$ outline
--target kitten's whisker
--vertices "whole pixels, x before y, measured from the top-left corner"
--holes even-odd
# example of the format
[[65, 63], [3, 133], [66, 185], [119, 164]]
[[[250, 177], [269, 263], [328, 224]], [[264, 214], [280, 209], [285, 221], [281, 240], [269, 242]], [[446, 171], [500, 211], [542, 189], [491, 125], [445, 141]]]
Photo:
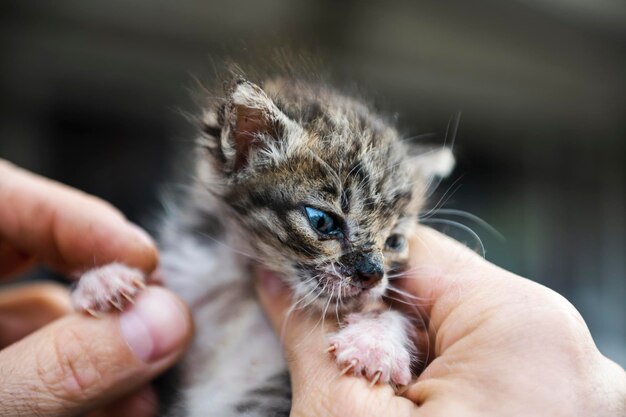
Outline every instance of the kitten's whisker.
[[[305, 343], [308, 339], [318, 327], [322, 319], [322, 317], [320, 317], [316, 323], [311, 329], [302, 339], [298, 344], [297, 346], [301, 346], [301, 344]], [[322, 290], [311, 302], [313, 302], [320, 298], [320, 294], [324, 291]], [[306, 303], [309, 304], [311, 303]]]
[[[451, 152], [454, 148], [459, 126], [462, 113], [461, 111], [457, 111], [455, 115], [451, 118], [449, 122], [446, 130], [446, 134], [444, 139], [444, 143], [443, 147], [446, 147], [448, 138], [451, 137], [451, 142], [449, 146]], [[449, 128], [451, 123], [453, 123], [451, 133], [449, 137], [448, 135]]]
[[388, 278], [389, 280], [394, 282], [398, 281], [424, 279], [422, 274], [426, 274], [431, 270], [425, 267], [423, 268], [416, 268], [408, 270], [404, 273], [400, 274], [390, 275]]
[[314, 293], [316, 293], [314, 297], [306, 303], [303, 306], [299, 307], [299, 311], [304, 309], [320, 298], [321, 294], [325, 289], [325, 287], [323, 287], [321, 291], [318, 294], [317, 290], [321, 283], [319, 281], [312, 290], [308, 292], [305, 296], [305, 298], [310, 296]]
[[427, 303], [431, 300], [428, 299], [423, 297], [419, 297], [405, 291], [404, 291], [392, 286], [388, 286], [387, 289], [396, 293], [400, 295], [404, 296], [413, 300], [422, 302]]
[[[416, 333], [419, 329], [423, 329], [423, 332], [426, 339], [426, 352], [425, 361], [427, 361], [430, 355], [430, 336], [429, 329], [424, 318], [424, 314], [422, 308], [428, 304], [420, 304], [410, 301], [404, 299], [407, 295], [407, 294], [413, 297], [411, 294], [406, 293], [402, 292], [398, 293], [399, 298], [386, 294], [385, 298], [389, 299], [404, 305], [410, 307], [413, 312], [413, 314], [405, 316], [411, 321], [417, 320], [420, 324], [421, 327], [417, 328], [416, 332], [413, 336], [418, 337], [420, 336]], [[419, 359], [415, 354], [414, 357], [419, 365]], [[392, 289], [390, 286], [388, 289]]]
[[[286, 333], [287, 328], [287, 324], [293, 313], [297, 308], [300, 303], [304, 300], [312, 293], [316, 290], [319, 284], [319, 280], [310, 292], [307, 293], [298, 300], [292, 304], [286, 314], [281, 327], [280, 336], [280, 341], [284, 343], [284, 337]], [[305, 285], [311, 281], [315, 280], [315, 277], [312, 277], [304, 282]]]
[[505, 237], [495, 228], [483, 219], [473, 214], [466, 211], [454, 209], [439, 208], [435, 214], [445, 214], [462, 217], [475, 222], [476, 223], [486, 229], [490, 232], [497, 238], [501, 241], [506, 241]]
[[422, 271], [426, 271], [430, 269], [432, 269], [427, 265], [417, 265], [417, 266], [399, 271], [393, 274], [389, 274], [386, 276], [390, 279], [395, 279], [404, 278], [408, 275], [415, 272]]
[[325, 320], [328, 309], [332, 301], [335, 289], [334, 286], [331, 289], [331, 293], [329, 297], [328, 296], [328, 301], [324, 310], [322, 314], [322, 323], [321, 328], [322, 326], [322, 332], [325, 332]]
[[[451, 197], [455, 194], [462, 185], [463, 184], [459, 184], [453, 191], [452, 188], [464, 177], [461, 175], [451, 184], [435, 205], [434, 207], [425, 213], [419, 216], [420, 219], [428, 218], [431, 214], [443, 206], [444, 204], [448, 202]], [[446, 197], [451, 190], [452, 190], [451, 194], [446, 198]]]
[[[300, 345], [301, 343], [305, 343], [307, 340], [317, 328], [320, 324], [324, 318], [327, 307], [330, 303], [330, 298], [329, 298], [325, 308], [324, 307], [324, 312], [313, 327], [307, 334], [299, 344]], [[320, 297], [322, 293], [323, 294], [328, 284], [329, 283], [326, 283], [316, 298], [317, 299], [321, 298]]]
[[440, 137], [440, 133], [434, 132], [428, 132], [426, 133], [418, 134], [416, 135], [400, 139], [400, 142], [407, 143], [415, 142], [417, 140], [431, 139], [435, 138]]
[[[297, 305], [303, 301], [318, 288], [316, 287], [320, 285], [318, 281], [315, 286], [302, 296], [294, 303], [292, 307], [296, 310]], [[311, 282], [315, 280], [317, 276], [315, 276], [307, 280], [302, 283], [303, 286], [306, 286]]]
[[458, 222], [446, 219], [438, 218], [430, 218], [425, 220], [427, 223], [444, 224], [451, 226], [456, 227], [466, 232], [472, 236], [480, 246], [481, 253], [479, 254], [484, 258], [486, 254], [485, 248], [482, 241], [477, 233], [473, 231], [470, 227]]
[[339, 312], [339, 298], [341, 295], [341, 284], [339, 284], [338, 290], [335, 302], [335, 312], [337, 323], [341, 322], [340, 321]]
[[[453, 150], [460, 121], [461, 112], [457, 112], [455, 116], [451, 117], [447, 125], [445, 134], [444, 138], [444, 142], [441, 148], [442, 150], [448, 147], [452, 153]], [[437, 176], [432, 176], [429, 180], [426, 186], [426, 190], [425, 197], [427, 199], [436, 191], [443, 180], [443, 177]], [[449, 146], [448, 145], [448, 138], [451, 137], [451, 142]], [[452, 126], [452, 131], [450, 135], [450, 128], [452, 123], [454, 123]], [[434, 187], [432, 183], [436, 183]], [[435, 153], [435, 150], [431, 151]]]
[[[288, 310], [283, 321], [281, 328], [280, 338], [281, 342], [284, 342], [284, 337], [286, 333], [286, 328], [289, 320], [294, 311], [298, 309], [297, 307], [299, 303], [300, 303], [313, 293], [317, 288], [320, 284], [318, 281], [311, 291], [310, 291], [299, 299], [299, 300], [292, 304]], [[313, 277], [308, 280], [304, 282], [307, 283], [315, 279], [315, 277]], [[311, 302], [315, 301], [316, 297], [315, 296]], [[299, 308], [302, 309], [303, 307]]]
[[388, 294], [387, 294], [383, 297], [389, 299], [414, 308], [417, 309], [418, 306], [414, 303], [409, 301], [394, 297]]
[[421, 280], [426, 279], [422, 276], [414, 276], [410, 274], [406, 275], [408, 276], [398, 276], [393, 278], [394, 283], [398, 281], [411, 280]]

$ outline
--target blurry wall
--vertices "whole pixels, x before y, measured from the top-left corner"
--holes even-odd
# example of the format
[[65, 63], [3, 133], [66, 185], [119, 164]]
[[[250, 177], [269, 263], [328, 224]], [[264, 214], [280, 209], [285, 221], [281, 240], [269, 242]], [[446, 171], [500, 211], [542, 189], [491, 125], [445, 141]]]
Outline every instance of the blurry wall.
[[[107, 199], [122, 209], [132, 219], [149, 226], [159, 212], [158, 188], [185, 174], [187, 166], [174, 163], [173, 156], [188, 148], [194, 131], [180, 112], [194, 110], [190, 92], [194, 76], [210, 80], [214, 64], [224, 56], [244, 56], [253, 62], [261, 46], [285, 46], [318, 54], [342, 84], [358, 85], [388, 112], [396, 112], [406, 135], [432, 134], [429, 138], [442, 142], [449, 119], [459, 110], [464, 112], [454, 141], [459, 166], [433, 197], [433, 205], [443, 196], [444, 208], [461, 209], [482, 217], [505, 236], [504, 242], [472, 220], [439, 212], [436, 217], [459, 221], [473, 229], [483, 238], [487, 259], [551, 287], [569, 298], [583, 314], [603, 352], [626, 366], [626, 151], [626, 3], [620, 0], [596, 0], [592, 2], [567, 2], [560, 0], [399, 1], [395, 2], [255, 0], [226, 2], [145, 0], [125, 1], [61, 0], [53, 1], [4, 0], [0, 5], [0, 157]], [[477, 248], [478, 244], [463, 228], [437, 223], [437, 227]]]

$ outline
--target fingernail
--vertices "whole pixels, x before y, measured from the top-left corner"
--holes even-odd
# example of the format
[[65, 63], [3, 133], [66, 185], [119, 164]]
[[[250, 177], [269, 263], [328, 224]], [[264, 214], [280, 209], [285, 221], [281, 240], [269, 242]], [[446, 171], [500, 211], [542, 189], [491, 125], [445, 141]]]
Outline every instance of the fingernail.
[[188, 317], [179, 303], [170, 292], [162, 288], [150, 287], [140, 294], [133, 306], [121, 315], [120, 324], [122, 335], [131, 349], [138, 358], [145, 362], [150, 362], [158, 360], [182, 348], [190, 326]]
[[153, 239], [152, 238], [145, 230], [133, 223], [129, 223], [129, 226], [133, 229], [140, 240], [145, 244], [150, 246], [154, 246], [155, 244]]
[[275, 297], [279, 295], [283, 292], [285, 288], [281, 280], [278, 275], [272, 272], [268, 271], [264, 269], [257, 270], [257, 274], [260, 286], [261, 286], [266, 294], [271, 297]]

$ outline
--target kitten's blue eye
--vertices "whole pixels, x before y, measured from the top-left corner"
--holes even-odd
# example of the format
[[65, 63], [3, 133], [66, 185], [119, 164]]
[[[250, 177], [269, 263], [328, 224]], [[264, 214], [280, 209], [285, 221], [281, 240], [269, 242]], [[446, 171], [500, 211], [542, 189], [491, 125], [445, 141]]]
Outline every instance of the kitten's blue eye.
[[309, 221], [312, 227], [322, 234], [332, 236], [336, 236], [342, 234], [341, 230], [334, 219], [327, 213], [321, 210], [315, 208], [309, 207], [305, 207], [305, 211]]

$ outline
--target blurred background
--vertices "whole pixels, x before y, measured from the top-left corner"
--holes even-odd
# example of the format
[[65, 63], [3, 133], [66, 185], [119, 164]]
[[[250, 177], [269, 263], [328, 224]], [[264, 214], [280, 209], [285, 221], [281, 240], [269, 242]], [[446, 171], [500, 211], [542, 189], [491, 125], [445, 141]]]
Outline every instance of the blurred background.
[[[180, 111], [196, 111], [192, 98], [196, 77], [210, 81], [215, 64], [228, 55], [254, 62], [271, 45], [315, 53], [327, 66], [340, 86], [359, 86], [388, 114], [398, 114], [399, 124], [407, 136], [422, 135], [420, 140], [442, 143], [449, 122], [459, 110], [463, 113], [454, 142], [459, 166], [434, 194], [431, 207], [441, 200], [445, 209], [464, 210], [481, 217], [504, 235], [504, 241], [473, 220], [443, 210], [435, 217], [459, 222], [472, 228], [483, 240], [488, 260], [549, 286], [571, 300], [585, 317], [602, 352], [626, 366], [626, 111], [626, 3], [622, 0], [567, 1], [563, 0], [389, 1], [381, 2], [272, 0], [268, 1], [144, 0], [127, 1], [61, 0], [52, 1], [6, 0], [0, 3], [0, 157], [109, 200], [133, 220], [152, 228], [161, 210], [158, 192], [191, 166], [175, 161], [174, 155], [186, 152], [195, 132]], [[479, 245], [470, 232], [457, 225], [437, 223], [437, 227], [478, 249]], [[37, 271], [36, 276], [49, 276], [47, 271]]]

